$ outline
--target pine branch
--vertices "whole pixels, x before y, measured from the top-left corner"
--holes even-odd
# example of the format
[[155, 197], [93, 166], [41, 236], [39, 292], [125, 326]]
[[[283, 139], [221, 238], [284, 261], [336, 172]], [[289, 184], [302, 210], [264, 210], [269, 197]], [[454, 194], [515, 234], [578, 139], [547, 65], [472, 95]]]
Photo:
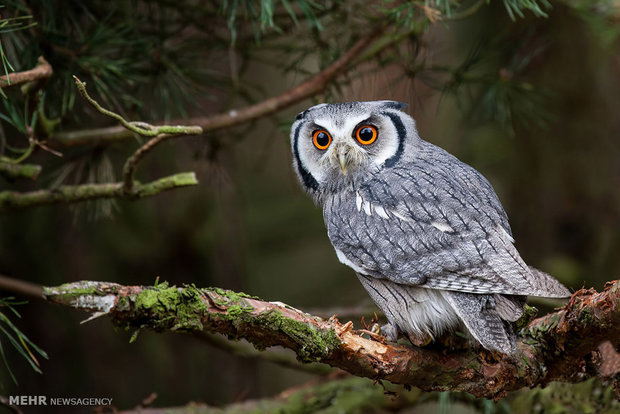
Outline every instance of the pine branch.
[[23, 209], [37, 206], [62, 203], [70, 203], [88, 200], [112, 198], [133, 200], [153, 196], [165, 191], [186, 186], [197, 185], [198, 182], [193, 171], [171, 175], [145, 184], [134, 182], [132, 190], [128, 192], [123, 183], [86, 184], [71, 186], [62, 186], [52, 189], [20, 193], [11, 191], [0, 192], [0, 213], [18, 209]]
[[301, 362], [322, 362], [360, 376], [414, 386], [426, 391], [465, 391], [477, 397], [500, 399], [509, 391], [546, 384], [551, 381], [578, 382], [597, 375], [593, 355], [600, 343], [609, 339], [615, 347], [620, 341], [620, 282], [609, 283], [603, 293], [583, 289], [575, 293], [563, 309], [532, 322], [523, 331], [515, 357], [470, 349], [450, 352], [427, 348], [420, 348], [363, 338], [354, 330], [352, 322], [342, 324], [335, 318], [324, 320], [278, 302], [268, 302], [243, 294], [215, 288], [199, 289], [193, 286], [170, 287], [165, 283], [150, 287], [121, 285], [112, 283], [88, 281], [44, 288], [44, 297], [49, 301], [94, 313], [94, 317], [109, 316], [115, 325], [131, 330], [152, 329], [156, 331], [217, 332], [232, 338], [244, 338], [260, 349], [277, 345], [294, 350]]
[[[210, 132], [246, 123], [270, 115], [321, 92], [337, 77], [348, 69], [349, 65], [366, 50], [383, 31], [385, 27], [381, 27], [372, 31], [357, 42], [343, 55], [330, 66], [307, 80], [280, 95], [272, 97], [251, 106], [207, 117], [198, 117], [172, 122], [176, 123], [186, 123], [202, 127], [204, 132]], [[68, 147], [86, 145], [94, 145], [113, 142], [127, 139], [133, 136], [132, 132], [120, 126], [80, 131], [62, 132], [54, 134], [50, 140], [56, 144]]]
[[13, 86], [25, 83], [50, 78], [53, 72], [51, 65], [41, 56], [38, 60], [37, 65], [33, 69], [21, 72], [12, 73], [7, 76], [7, 75], [0, 76], [0, 89], [9, 86]]

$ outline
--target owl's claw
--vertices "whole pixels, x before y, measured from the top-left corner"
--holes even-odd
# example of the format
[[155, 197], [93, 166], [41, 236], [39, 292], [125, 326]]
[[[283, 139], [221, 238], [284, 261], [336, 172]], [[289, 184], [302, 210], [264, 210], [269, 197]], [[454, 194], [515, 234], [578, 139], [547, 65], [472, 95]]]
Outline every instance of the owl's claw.
[[398, 336], [399, 332], [397, 327], [394, 325], [389, 323], [384, 325], [380, 328], [380, 329], [382, 333], [386, 338], [387, 340], [391, 342], [395, 342], [398, 340]]
[[408, 336], [407, 337], [412, 344], [418, 347], [423, 347], [428, 345], [432, 342], [432, 338], [428, 333], [416, 334], [410, 333], [406, 335]]

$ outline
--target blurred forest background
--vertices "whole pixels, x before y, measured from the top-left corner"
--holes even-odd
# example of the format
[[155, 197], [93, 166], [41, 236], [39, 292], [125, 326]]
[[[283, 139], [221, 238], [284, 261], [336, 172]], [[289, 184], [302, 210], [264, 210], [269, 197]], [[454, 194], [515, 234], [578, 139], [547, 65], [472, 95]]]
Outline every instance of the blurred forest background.
[[[374, 309], [352, 271], [339, 263], [326, 235], [321, 213], [299, 187], [291, 167], [289, 128], [297, 113], [318, 102], [387, 99], [407, 102], [423, 138], [444, 148], [482, 172], [493, 184], [510, 218], [518, 249], [529, 264], [547, 271], [574, 290], [585, 286], [598, 288], [620, 276], [620, 3], [616, 0], [497, 0], [355, 1], [265, 0], [108, 2], [10, 0], [0, 7], [0, 48], [3, 74], [31, 70], [42, 55], [54, 71], [51, 76], [9, 87], [3, 78], [0, 104], [0, 191], [24, 192], [67, 185], [120, 182], [123, 163], [146, 139], [129, 134], [129, 139], [107, 140], [99, 128], [119, 125], [116, 121], [99, 113], [78, 94], [72, 74], [86, 82], [90, 95], [104, 106], [136, 122], [188, 124], [277, 96], [330, 66], [360, 39], [381, 27], [377, 39], [347, 63], [346, 70], [322, 90], [254, 121], [164, 142], [143, 159], [135, 176], [143, 183], [180, 171], [195, 171], [200, 185], [178, 189], [135, 201], [113, 198], [16, 209], [0, 202], [0, 274], [46, 286], [81, 280], [112, 281], [125, 284], [153, 284], [157, 277], [176, 285], [219, 286], [326, 315], [335, 311], [359, 324], [359, 314], [345, 315], [348, 307]], [[218, 405], [268, 397], [317, 378], [316, 374], [279, 366], [259, 357], [239, 357], [217, 345], [181, 335], [144, 332], [130, 345], [130, 332], [115, 331], [107, 319], [78, 324], [86, 315], [30, 298], [27, 305], [16, 306], [21, 319], [0, 308], [29, 338], [46, 352], [50, 359], [39, 358], [42, 374], [36, 373], [2, 335], [0, 341], [18, 385], [12, 381], [5, 364], [0, 364], [1, 395], [112, 397], [115, 408], [131, 409], [156, 392], [155, 406], [181, 406], [193, 400]], [[10, 165], [41, 165], [39, 178], [16, 177]], [[467, 412], [511, 411], [509, 404], [462, 407]], [[450, 396], [439, 395], [440, 409]], [[22, 296], [4, 290], [1, 297]]]

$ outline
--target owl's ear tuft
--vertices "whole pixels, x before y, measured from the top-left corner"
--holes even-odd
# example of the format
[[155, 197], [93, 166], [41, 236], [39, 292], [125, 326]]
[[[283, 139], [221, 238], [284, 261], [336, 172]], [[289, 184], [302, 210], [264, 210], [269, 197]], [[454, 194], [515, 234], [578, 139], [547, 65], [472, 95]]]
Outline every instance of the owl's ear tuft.
[[385, 100], [383, 101], [378, 101], [381, 105], [390, 109], [396, 109], [400, 110], [404, 109], [409, 106], [408, 105], [407, 103], [396, 101]]
[[322, 107], [329, 105], [325, 103], [322, 103], [311, 107], [304, 111], [298, 114], [295, 119], [298, 120], [299, 120], [303, 119], [306, 115], [308, 113], [313, 110], [318, 109]]

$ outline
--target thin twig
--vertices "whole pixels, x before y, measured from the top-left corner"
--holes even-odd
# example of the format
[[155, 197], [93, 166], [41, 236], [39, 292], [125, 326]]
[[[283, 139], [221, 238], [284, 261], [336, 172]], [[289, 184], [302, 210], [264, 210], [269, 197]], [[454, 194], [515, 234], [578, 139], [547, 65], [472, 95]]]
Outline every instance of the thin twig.
[[81, 81], [74, 75], [75, 82], [79, 92], [97, 111], [107, 116], [117, 120], [122, 126], [131, 132], [147, 137], [156, 137], [161, 134], [180, 135], [195, 135], [203, 132], [200, 126], [186, 126], [162, 125], [156, 126], [140, 121], [133, 122], [125, 120], [122, 116], [101, 106], [98, 102], [89, 95], [86, 89], [86, 83]]
[[18, 279], [12, 278], [2, 275], [0, 275], [0, 290], [5, 291], [13, 292], [24, 296], [41, 299], [43, 290], [42, 291], [42, 286], [29, 282]]
[[25, 83], [50, 78], [53, 72], [51, 65], [47, 62], [43, 56], [39, 56], [36, 67], [26, 71], [12, 73], [7, 76], [6, 75], [0, 76], [0, 89], [9, 86], [13, 86]]
[[162, 134], [150, 139], [143, 145], [130, 157], [126, 161], [123, 168], [123, 183], [125, 191], [130, 192], [133, 190], [135, 172], [138, 162], [158, 144], [167, 139], [174, 136], [169, 134]]
[[154, 126], [145, 122], [139, 121], [130, 122], [126, 120], [120, 115], [103, 107], [94, 99], [89, 95], [86, 89], [86, 83], [81, 81], [74, 75], [75, 82], [80, 93], [96, 110], [105, 115], [117, 120], [127, 130], [146, 137], [152, 138], [139, 148], [126, 162], [123, 169], [123, 190], [127, 193], [132, 193], [134, 186], [134, 177], [138, 162], [158, 144], [164, 140], [175, 136], [184, 135], [195, 135], [203, 133], [201, 126], [166, 125]]

